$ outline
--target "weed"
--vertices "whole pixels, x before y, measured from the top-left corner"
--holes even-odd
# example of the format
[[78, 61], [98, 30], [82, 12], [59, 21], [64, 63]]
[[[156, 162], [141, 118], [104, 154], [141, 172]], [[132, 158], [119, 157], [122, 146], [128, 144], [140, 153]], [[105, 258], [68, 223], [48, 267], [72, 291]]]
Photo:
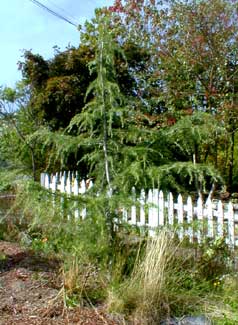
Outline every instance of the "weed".
[[0, 262], [3, 261], [4, 261], [8, 258], [7, 257], [4, 253], [0, 252]]
[[75, 255], [67, 259], [63, 265], [62, 270], [62, 276], [64, 291], [66, 295], [67, 304], [84, 304], [89, 302], [93, 304], [97, 303], [105, 299], [105, 289], [107, 286], [107, 280], [105, 277], [105, 271], [104, 273], [94, 265], [84, 256], [79, 256]]
[[202, 277], [205, 280], [211, 281], [212, 284], [217, 283], [219, 286], [219, 277], [231, 271], [232, 267], [232, 252], [226, 243], [224, 238], [218, 238], [215, 240], [208, 239], [201, 244], [198, 249], [199, 255], [198, 253], [198, 258], [196, 262], [196, 266], [198, 271], [199, 281]]

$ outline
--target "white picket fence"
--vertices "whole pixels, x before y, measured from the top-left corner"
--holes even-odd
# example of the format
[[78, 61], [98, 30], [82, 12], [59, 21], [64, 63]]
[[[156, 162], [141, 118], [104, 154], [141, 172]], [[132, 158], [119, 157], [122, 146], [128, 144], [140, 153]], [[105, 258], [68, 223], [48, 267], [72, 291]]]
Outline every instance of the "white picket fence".
[[[200, 197], [195, 203], [189, 195], [185, 201], [180, 193], [175, 200], [172, 193], [165, 196], [163, 192], [158, 189], [142, 190], [138, 197], [133, 188], [131, 197], [134, 204], [129, 208], [121, 207], [118, 211], [118, 221], [120, 215], [124, 222], [140, 227], [143, 230], [148, 229], [149, 234], [153, 236], [158, 228], [165, 225], [176, 227], [180, 239], [187, 237], [190, 242], [196, 242], [200, 243], [204, 238], [211, 238], [224, 237], [227, 243], [232, 247], [238, 246], [238, 206], [232, 202], [224, 203], [220, 200], [212, 201], [209, 197], [205, 203]], [[75, 196], [82, 195], [93, 186], [92, 180], [86, 180], [78, 181], [77, 173], [67, 172], [50, 175], [46, 173], [41, 173], [41, 185], [46, 188], [54, 192], [65, 193], [70, 197]], [[85, 218], [87, 215], [87, 207], [81, 207], [75, 206], [74, 218]]]

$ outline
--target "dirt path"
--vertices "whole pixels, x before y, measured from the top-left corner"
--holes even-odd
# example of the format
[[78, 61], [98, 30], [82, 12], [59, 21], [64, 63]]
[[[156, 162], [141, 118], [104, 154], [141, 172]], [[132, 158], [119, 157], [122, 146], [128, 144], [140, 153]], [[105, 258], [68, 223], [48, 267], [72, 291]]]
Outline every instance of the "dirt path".
[[0, 241], [0, 325], [26, 325], [40, 324], [44, 325], [57, 324], [79, 324], [92, 325], [101, 324], [116, 325], [121, 323], [106, 315], [101, 309], [83, 308], [75, 308], [66, 310], [63, 306], [62, 299], [57, 298], [61, 286], [57, 272], [59, 266], [59, 262], [46, 259], [29, 251], [24, 250], [14, 243]]

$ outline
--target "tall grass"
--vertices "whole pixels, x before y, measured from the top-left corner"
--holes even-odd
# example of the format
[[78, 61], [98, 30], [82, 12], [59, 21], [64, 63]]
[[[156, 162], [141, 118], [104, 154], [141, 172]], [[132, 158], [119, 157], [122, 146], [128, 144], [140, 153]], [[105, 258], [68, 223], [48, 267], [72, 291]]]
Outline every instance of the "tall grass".
[[144, 324], [156, 324], [161, 319], [165, 317], [169, 314], [168, 299], [168, 293], [167, 288], [172, 265], [174, 265], [173, 261], [178, 247], [175, 243], [174, 239], [174, 235], [171, 231], [165, 230], [161, 230], [158, 235], [147, 240], [145, 251], [142, 257], [138, 257], [131, 275], [125, 282], [117, 292], [110, 291], [108, 301], [109, 310], [117, 310], [121, 312], [123, 310], [130, 317], [132, 317], [134, 322], [140, 321]]
[[144, 260], [136, 264], [133, 276], [137, 282], [138, 281], [143, 293], [143, 297], [142, 304], [147, 304], [148, 300], [152, 302], [156, 303], [160, 301], [163, 295], [166, 282], [166, 272], [177, 248], [176, 248], [174, 244], [173, 235], [165, 230], [162, 230], [157, 237], [148, 240], [147, 244], [146, 249]]

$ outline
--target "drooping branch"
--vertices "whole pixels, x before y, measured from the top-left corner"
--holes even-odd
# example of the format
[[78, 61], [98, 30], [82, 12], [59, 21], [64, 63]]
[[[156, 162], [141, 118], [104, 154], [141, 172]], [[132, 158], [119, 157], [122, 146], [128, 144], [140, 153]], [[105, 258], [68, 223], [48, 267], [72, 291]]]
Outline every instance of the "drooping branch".
[[30, 152], [31, 157], [32, 173], [33, 179], [36, 180], [36, 170], [35, 155], [33, 146], [27, 141], [27, 139], [22, 131], [21, 131], [16, 122], [13, 114], [9, 113], [5, 108], [4, 102], [2, 100], [0, 103], [0, 114], [4, 119], [6, 121], [13, 126], [19, 138], [28, 148]]

